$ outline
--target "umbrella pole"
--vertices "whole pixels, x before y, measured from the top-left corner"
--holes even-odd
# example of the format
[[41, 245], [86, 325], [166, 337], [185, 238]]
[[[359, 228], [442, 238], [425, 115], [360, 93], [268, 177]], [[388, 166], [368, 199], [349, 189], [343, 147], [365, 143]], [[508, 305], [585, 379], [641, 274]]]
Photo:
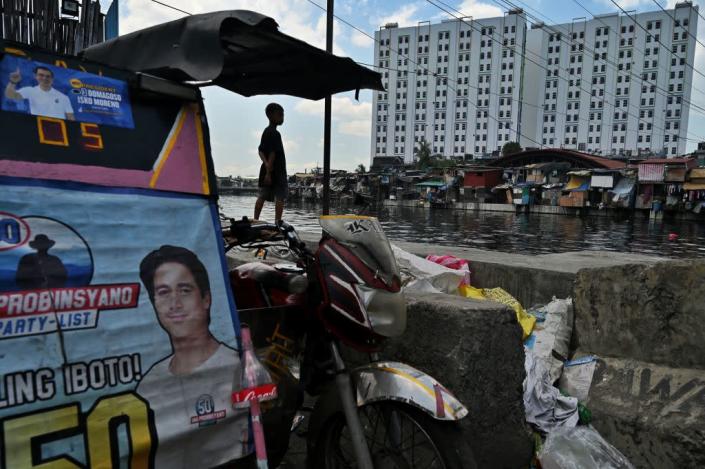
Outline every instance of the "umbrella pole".
[[[330, 211], [330, 157], [331, 135], [331, 116], [332, 100], [331, 95], [325, 96], [324, 113], [324, 154], [323, 169], [324, 173], [323, 184], [323, 215], [328, 215]], [[327, 7], [326, 11], [327, 17], [326, 40], [326, 51], [332, 54], [333, 50], [333, 36], [334, 0], [327, 0]]]

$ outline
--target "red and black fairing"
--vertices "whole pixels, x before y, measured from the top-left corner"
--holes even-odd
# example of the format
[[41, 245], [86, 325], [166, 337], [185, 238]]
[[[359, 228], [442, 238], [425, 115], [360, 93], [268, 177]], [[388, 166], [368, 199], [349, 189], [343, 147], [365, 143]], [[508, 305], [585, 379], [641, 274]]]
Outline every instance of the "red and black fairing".
[[374, 351], [379, 349], [384, 337], [375, 333], [371, 326], [367, 312], [355, 289], [354, 284], [365, 284], [370, 287], [392, 291], [399, 291], [399, 285], [388, 286], [375, 276], [375, 272], [365, 264], [345, 246], [332, 238], [324, 238], [320, 243], [316, 255], [319, 268], [318, 274], [322, 292], [323, 300], [318, 310], [318, 314], [326, 329], [348, 345], [360, 351]]
[[298, 294], [290, 293], [287, 288], [287, 282], [292, 274], [281, 272], [269, 265], [259, 262], [252, 262], [237, 267], [230, 271], [230, 280], [233, 293], [236, 300], [236, 305], [239, 310], [246, 309], [268, 308], [290, 306], [304, 306], [306, 297], [304, 293]]

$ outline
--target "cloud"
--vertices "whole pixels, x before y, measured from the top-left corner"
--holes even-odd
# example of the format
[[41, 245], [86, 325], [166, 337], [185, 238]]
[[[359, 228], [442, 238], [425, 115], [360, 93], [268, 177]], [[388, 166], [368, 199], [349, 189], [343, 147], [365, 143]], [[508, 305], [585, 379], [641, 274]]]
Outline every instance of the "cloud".
[[339, 123], [338, 129], [341, 133], [354, 136], [365, 137], [369, 138], [371, 131], [371, 125], [369, 120], [353, 120]]
[[[483, 3], [476, 0], [464, 0], [457, 9], [465, 16], [471, 16], [475, 19], [497, 17], [503, 16], [503, 10], [497, 6], [486, 3]], [[462, 16], [455, 11], [451, 10], [454, 16]]]
[[[170, 0], [169, 4], [175, 7], [193, 14], [227, 10], [241, 9], [252, 10], [275, 19], [279, 25], [282, 32], [321, 48], [325, 48], [326, 24], [325, 12], [305, 0]], [[144, 0], [125, 0], [120, 19], [121, 33], [123, 34], [184, 17], [184, 14], [162, 5]], [[339, 55], [345, 55], [339, 41], [343, 38], [340, 27], [334, 27], [334, 52]]]
[[416, 15], [420, 9], [420, 3], [411, 3], [403, 6], [398, 10], [386, 16], [378, 18], [373, 24], [376, 23], [375, 26], [382, 26], [388, 23], [398, 23], [399, 27], [412, 26], [417, 25], [420, 18], [416, 16]]
[[[640, 6], [644, 6], [649, 5], [655, 6], [652, 0], [620, 0], [617, 2], [624, 10], [628, 11], [633, 10]], [[609, 0], [601, 0], [601, 3], [605, 5], [610, 8], [610, 10], [618, 11], [622, 12]], [[659, 3], [663, 4], [660, 0]]]
[[360, 32], [356, 30], [353, 30], [350, 39], [353, 44], [360, 47], [371, 47], [374, 43], [373, 39]]
[[[333, 97], [332, 106], [332, 120], [336, 123], [337, 131], [343, 134], [361, 137], [370, 137], [370, 131], [372, 112], [372, 105], [368, 102], [356, 102], [348, 97]], [[307, 115], [323, 117], [324, 107], [323, 101], [309, 101], [301, 100], [295, 106], [295, 111]]]
[[[358, 118], [371, 117], [372, 106], [370, 102], [355, 102], [350, 97], [345, 96], [341, 97], [333, 97], [332, 102], [332, 118], [335, 120], [346, 118]], [[300, 100], [294, 107], [295, 111], [308, 115], [322, 116], [324, 109], [324, 100], [315, 101], [305, 100]]]

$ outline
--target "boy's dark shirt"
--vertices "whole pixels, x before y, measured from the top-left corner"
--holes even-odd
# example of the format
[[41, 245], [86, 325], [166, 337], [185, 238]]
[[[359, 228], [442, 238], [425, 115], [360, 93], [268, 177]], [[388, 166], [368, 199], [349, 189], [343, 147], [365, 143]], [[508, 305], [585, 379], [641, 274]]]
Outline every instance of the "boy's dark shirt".
[[[286, 164], [284, 151], [281, 136], [274, 126], [268, 126], [263, 132], [258, 150], [264, 154], [267, 159], [272, 152], [276, 153], [273, 165], [272, 176], [272, 185], [277, 186], [285, 183], [287, 178], [286, 171]], [[261, 166], [259, 176], [259, 187], [265, 186], [264, 180], [266, 173], [266, 168], [263, 162]]]

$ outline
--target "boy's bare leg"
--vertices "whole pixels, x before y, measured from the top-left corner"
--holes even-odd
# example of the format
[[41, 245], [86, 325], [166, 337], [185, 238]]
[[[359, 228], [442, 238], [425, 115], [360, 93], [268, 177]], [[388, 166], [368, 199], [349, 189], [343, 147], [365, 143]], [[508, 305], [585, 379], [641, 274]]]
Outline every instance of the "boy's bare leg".
[[259, 220], [260, 215], [265, 201], [262, 197], [258, 197], [255, 206], [254, 214], [254, 218], [255, 220]]
[[279, 222], [282, 218], [284, 206], [285, 201], [281, 199], [276, 199], [275, 208], [275, 222]]

